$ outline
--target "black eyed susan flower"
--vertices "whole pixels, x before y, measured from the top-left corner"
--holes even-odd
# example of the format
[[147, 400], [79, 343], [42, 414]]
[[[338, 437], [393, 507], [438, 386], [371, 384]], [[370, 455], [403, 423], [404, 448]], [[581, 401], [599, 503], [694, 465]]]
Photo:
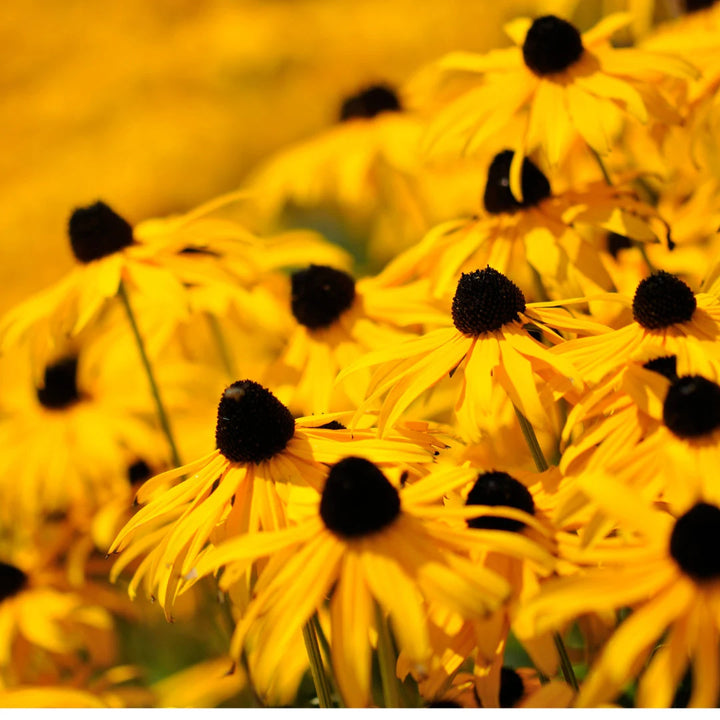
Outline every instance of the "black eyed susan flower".
[[542, 312], [526, 305], [524, 295], [512, 281], [491, 267], [461, 275], [452, 303], [452, 326], [429, 332], [425, 336], [367, 354], [340, 374], [341, 379], [359, 369], [379, 365], [373, 377], [362, 409], [387, 393], [379, 415], [378, 424], [381, 432], [394, 425], [408, 406], [426, 390], [456, 370], [463, 373], [463, 383], [456, 409], [461, 427], [470, 437], [477, 435], [480, 418], [491, 408], [491, 396], [494, 383], [500, 385], [518, 409], [535, 427], [548, 427], [555, 398], [570, 390], [574, 381], [581, 385], [573, 365], [564, 362], [556, 363], [557, 357], [528, 333], [522, 323], [528, 323], [543, 327]]
[[125, 495], [129, 486], [126, 468], [139, 455], [161, 464], [163, 444], [157, 431], [149, 421], [151, 409], [145, 397], [145, 381], [134, 355], [103, 339], [88, 340], [65, 347], [65, 352], [46, 364], [37, 385], [33, 378], [27, 353], [17, 351], [4, 356], [0, 368], [5, 390], [0, 405], [0, 473], [3, 501], [0, 511], [0, 524], [11, 533], [31, 532], [52, 513], [67, 514], [69, 521], [77, 527], [86, 527], [91, 517], [105, 504]]
[[[370, 699], [371, 632], [376, 625], [373, 602], [389, 615], [398, 645], [416, 670], [428, 664], [432, 654], [427, 604], [462, 617], [481, 618], [509, 595], [509, 585], [495, 573], [469, 561], [465, 542], [472, 532], [465, 528], [458, 532], [442, 521], [441, 495], [466, 482], [467, 475], [451, 468], [429, 480], [425, 478], [398, 488], [374, 463], [359, 457], [346, 457], [332, 466], [321, 494], [297, 525], [282, 530], [231, 539], [203, 554], [193, 571], [193, 577], [223, 569], [220, 587], [229, 588], [258, 557], [270, 556], [255, 586], [253, 600], [240, 620], [233, 639], [234, 652], [239, 653], [250, 629], [258, 633], [265, 654], [256, 663], [257, 676], [269, 678], [281, 662], [290, 640], [330, 594], [332, 662], [344, 701], [351, 706], [365, 706]], [[533, 553], [543, 562], [549, 556], [524, 539], [508, 534], [472, 530], [473, 541], [524, 555]]]
[[[84, 663], [96, 667], [112, 661], [115, 652], [112, 617], [107, 609], [88, 601], [83, 594], [70, 588], [61, 571], [54, 570], [43, 562], [31, 561], [26, 564], [1, 561], [0, 566], [0, 625], [4, 629], [0, 641], [0, 678], [4, 687], [33, 683], [49, 677], [59, 680], [63, 671], [71, 670], [79, 671]], [[42, 667], [46, 675], [42, 678]]]
[[515, 198], [522, 199], [521, 176], [523, 159], [541, 147], [551, 165], [557, 165], [575, 138], [579, 136], [600, 155], [609, 152], [615, 124], [619, 114], [624, 113], [643, 123], [658, 120], [665, 123], [677, 123], [682, 118], [662, 93], [659, 83], [667, 77], [691, 78], [697, 73], [685, 60], [670, 54], [646, 52], [635, 48], [612, 48], [610, 36], [630, 22], [630, 15], [616, 14], [605, 18], [592, 29], [582, 34], [569, 22], [553, 15], [513, 21], [505, 28], [516, 46], [479, 55], [465, 52], [452, 53], [436, 63], [436, 71], [448, 81], [458, 74], [471, 73], [478, 75], [478, 85], [462, 94], [440, 113], [430, 127], [427, 138], [428, 145], [446, 143], [472, 153], [505, 127], [510, 119], [521, 113], [524, 120], [522, 133], [514, 146], [515, 155], [510, 174], [510, 188]]
[[350, 451], [371, 458], [381, 464], [390, 463], [415, 475], [424, 464], [432, 462], [437, 447], [444, 444], [428, 433], [415, 429], [381, 440], [370, 430], [349, 432], [335, 419], [316, 416], [295, 419], [287, 408], [268, 390], [250, 379], [232, 383], [223, 393], [218, 408], [215, 436], [216, 450], [194, 462], [161, 474], [145, 483], [138, 493], [137, 502], [146, 504], [122, 529], [111, 547], [111, 552], [124, 551], [113, 569], [112, 578], [139, 556], [146, 555], [130, 583], [130, 595], [135, 596], [140, 582], [144, 582], [148, 594], [157, 598], [169, 617], [184, 576], [193, 568], [199, 554], [209, 542], [229, 536], [283, 528], [292, 523], [293, 497], [308, 489], [321, 490], [327, 474], [327, 463], [335, 462]]
[[579, 575], [547, 583], [537, 598], [522, 609], [518, 628], [523, 636], [544, 628], [556, 627], [582, 612], [631, 607], [633, 612], [614, 633], [581, 688], [577, 703], [578, 707], [591, 707], [619, 695], [623, 686], [637, 676], [647, 661], [639, 680], [636, 704], [641, 707], [669, 707], [689, 662], [693, 664], [693, 680], [689, 707], [716, 707], [720, 683], [717, 669], [720, 632], [717, 612], [720, 569], [714, 549], [720, 539], [720, 507], [699, 497], [672, 513], [651, 507], [640, 495], [608, 475], [594, 472], [583, 479], [583, 487], [592, 499], [617, 521], [622, 532], [574, 558], [588, 565]]
[[552, 352], [571, 361], [589, 384], [598, 382], [609, 373], [625, 363], [634, 355], [653, 348], [660, 348], [663, 354], [677, 356], [677, 374], [700, 374], [718, 377], [718, 350], [717, 339], [720, 334], [720, 304], [715, 296], [708, 293], [694, 293], [684, 281], [661, 269], [640, 282], [632, 300], [633, 322], [620, 329], [596, 337], [578, 338], [553, 348]]
[[583, 234], [588, 231], [615, 232], [640, 242], [654, 242], [667, 233], [667, 228], [654, 209], [639, 200], [631, 189], [596, 183], [579, 190], [569, 190], [553, 196], [547, 176], [527, 157], [522, 162], [522, 200], [517, 200], [510, 191], [510, 173], [513, 151], [505, 150], [495, 156], [488, 168], [483, 200], [484, 212], [480, 217], [466, 218], [443, 223], [428, 233], [420, 246], [410, 251], [418, 274], [430, 277], [436, 294], [443, 295], [456, 280], [461, 271], [487, 264], [512, 278], [521, 275], [527, 263], [539, 274], [549, 293], [569, 295], [611, 288], [611, 278], [603, 263], [599, 247]]
[[334, 389], [335, 379], [340, 370], [367, 352], [398, 342], [410, 336], [413, 329], [421, 325], [440, 322], [444, 317], [427, 301], [427, 284], [421, 281], [404, 286], [389, 285], [382, 276], [364, 278], [357, 281], [347, 272], [324, 265], [312, 265], [291, 275], [290, 305], [295, 322], [285, 349], [275, 364], [271, 365], [264, 379], [298, 415], [342, 410], [359, 405], [363, 396], [364, 384], [359, 381]]

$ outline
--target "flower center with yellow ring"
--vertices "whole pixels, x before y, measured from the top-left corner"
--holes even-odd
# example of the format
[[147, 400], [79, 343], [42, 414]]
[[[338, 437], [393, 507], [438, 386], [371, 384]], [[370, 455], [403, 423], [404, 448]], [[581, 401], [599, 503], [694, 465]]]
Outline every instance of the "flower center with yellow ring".
[[76, 209], [71, 215], [68, 228], [72, 250], [77, 260], [83, 263], [88, 263], [110, 255], [123, 249], [133, 243], [133, 234], [131, 225], [103, 202], [99, 201], [90, 206]]
[[335, 464], [330, 471], [322, 495], [320, 506], [320, 515], [325, 525], [330, 531], [343, 538], [356, 538], [366, 536], [379, 531], [390, 525], [400, 513], [400, 500], [398, 491], [375, 464], [365, 459], [356, 457], [347, 457]]
[[685, 574], [695, 580], [702, 581], [720, 578], [720, 557], [716, 551], [720, 541], [720, 507], [701, 502], [677, 519], [670, 538], [670, 554]]
[[579, 60], [583, 53], [584, 49], [579, 31], [570, 23], [553, 15], [548, 15], [535, 19], [528, 31], [522, 49], [524, 61], [527, 67], [537, 75], [542, 76], [562, 72]]
[[37, 399], [45, 408], [53, 410], [61, 410], [79, 401], [81, 397], [77, 385], [77, 367], [78, 361], [76, 357], [66, 357], [46, 367], [44, 375], [44, 387], [36, 389]]
[[671, 273], [661, 270], [644, 279], [639, 283], [635, 293], [632, 306], [634, 319], [645, 329], [654, 330], [666, 328], [674, 324], [687, 322], [691, 320], [697, 306], [696, 298], [689, 286]]
[[286, 406], [277, 399], [270, 391], [250, 379], [234, 382], [225, 390], [219, 404], [216, 431], [216, 446], [227, 459], [234, 462], [257, 463], [268, 460], [284, 449], [294, 434], [295, 424], [294, 418]]
[[355, 281], [348, 273], [326, 266], [312, 265], [307, 269], [293, 273], [291, 277], [291, 307], [293, 315], [299, 323], [312, 330], [329, 327], [339, 318], [341, 314], [350, 308], [355, 297]]
[[678, 379], [670, 386], [663, 405], [663, 421], [667, 428], [676, 436], [683, 439], [690, 439], [702, 437], [711, 433], [720, 426], [720, 386], [713, 382], [701, 376], [685, 376]]
[[488, 175], [483, 200], [486, 211], [491, 214], [510, 213], [536, 205], [551, 195], [551, 189], [548, 179], [538, 167], [527, 157], [523, 161], [521, 176], [521, 183], [523, 198], [522, 202], [518, 201], [513, 195], [510, 189], [510, 169], [514, 153], [510, 150], [505, 150], [495, 156], [488, 169]]
[[384, 112], [398, 112], [402, 110], [400, 101], [394, 90], [386, 85], [373, 85], [345, 99], [341, 105], [340, 118], [341, 122], [353, 119], [371, 119]]
[[[534, 516], [535, 509], [534, 502], [531, 494], [525, 486], [507, 473], [499, 471], [491, 471], [479, 475], [466, 500], [466, 506], [479, 505], [513, 507]], [[521, 530], [525, 525], [522, 521], [507, 518], [483, 515], [467, 520], [468, 527], [479, 529], [489, 529], [515, 532]]]
[[462, 274], [457, 286], [452, 305], [452, 316], [455, 327], [467, 336], [477, 336], [483, 333], [498, 330], [507, 323], [519, 320], [519, 313], [525, 311], [525, 299], [521, 290], [503, 274], [490, 267], [484, 269]]
[[27, 575], [21, 570], [15, 566], [7, 563], [0, 562], [0, 602], [16, 595], [24, 588], [27, 582]]

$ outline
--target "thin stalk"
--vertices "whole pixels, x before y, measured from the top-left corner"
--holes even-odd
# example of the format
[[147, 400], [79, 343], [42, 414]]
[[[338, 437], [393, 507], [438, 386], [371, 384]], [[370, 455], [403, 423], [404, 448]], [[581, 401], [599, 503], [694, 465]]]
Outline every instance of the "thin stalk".
[[215, 341], [222, 364], [231, 382], [235, 382], [238, 378], [233, 358], [224, 336], [217, 317], [213, 314], [207, 313], [206, 315], [211, 332]]
[[560, 658], [561, 670], [565, 681], [577, 692], [579, 689], [579, 685], [576, 677], [562, 637], [557, 631], [553, 635], [553, 639]]
[[118, 290], [118, 295], [124, 305], [141, 358], [144, 369], [149, 382], [151, 391], [162, 430], [165, 435], [170, 448], [172, 461], [177, 468], [182, 464], [172, 432], [168, 416], [162, 401], [158, 385], [132, 308], [125, 284], [121, 279]]
[[588, 145], [588, 146], [596, 161], [602, 173], [604, 179], [607, 185], [612, 186], [613, 184], [608, 171], [600, 155], [595, 149]]
[[[543, 453], [532, 425], [516, 406], [514, 407], [516, 415], [518, 419], [526, 442], [530, 450], [537, 468], [539, 472], [543, 472], [549, 468], [547, 461]], [[576, 692], [579, 687], [578, 682], [576, 678], [565, 646], [562, 637], [556, 631], [553, 635], [553, 640], [559, 655], [562, 673], [565, 680]]]
[[310, 620], [303, 627], [303, 636], [308, 657], [310, 663], [311, 671], [318, 698], [319, 704], [321, 708], [332, 708], [332, 702], [331, 691], [324, 668], [317, 637], [312, 621]]
[[341, 708], [345, 707], [332, 667], [332, 662], [331, 649], [316, 612], [310, 621], [313, 625], [328, 669], [328, 675], [336, 700], [337, 705]]
[[401, 708], [399, 691], [396, 671], [396, 661], [395, 652], [390, 634], [390, 630], [381, 609], [376, 603], [375, 607], [378, 638], [378, 657], [385, 708]]
[[516, 406], [513, 406], [526, 442], [531, 453], [536, 466], [539, 472], [544, 472], [550, 467], [544, 455], [532, 425]]

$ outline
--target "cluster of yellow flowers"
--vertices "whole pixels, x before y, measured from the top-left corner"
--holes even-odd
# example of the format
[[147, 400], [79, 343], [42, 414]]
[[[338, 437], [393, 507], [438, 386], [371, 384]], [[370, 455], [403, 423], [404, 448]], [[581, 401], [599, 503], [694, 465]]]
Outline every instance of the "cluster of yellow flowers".
[[[77, 267], [60, 282], [10, 310], [0, 321], [0, 628], [0, 706], [313, 705], [324, 707], [717, 707], [720, 696], [720, 520], [720, 291], [720, 157], [717, 140], [720, 123], [720, 7], [698, 10], [630, 40], [631, 14], [609, 14], [585, 33], [557, 15], [515, 19], [505, 28], [514, 45], [482, 54], [455, 52], [422, 69], [401, 89], [377, 82], [341, 102], [336, 126], [267, 160], [241, 189], [177, 216], [131, 225], [103, 201], [72, 211], [67, 230]], [[137, 629], [173, 650], [184, 625], [216, 637], [203, 645], [204, 662], [161, 680], [154, 679], [126, 641]], [[149, 629], [150, 598], [175, 625]]]

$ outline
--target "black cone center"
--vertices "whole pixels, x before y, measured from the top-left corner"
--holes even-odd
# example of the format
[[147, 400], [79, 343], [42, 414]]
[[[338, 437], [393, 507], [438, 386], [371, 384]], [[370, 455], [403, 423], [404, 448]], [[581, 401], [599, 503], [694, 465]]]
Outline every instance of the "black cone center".
[[72, 249], [76, 259], [83, 263], [87, 263], [110, 255], [132, 244], [133, 240], [132, 228], [129, 223], [116, 213], [105, 203], [99, 201], [87, 207], [76, 209], [72, 214], [69, 221], [69, 233]]
[[525, 299], [521, 290], [503, 274], [490, 267], [484, 269], [462, 274], [457, 286], [452, 305], [452, 316], [455, 327], [461, 332], [470, 336], [477, 336], [483, 333], [497, 330], [507, 323], [519, 320], [519, 313], [525, 311]]
[[516, 706], [523, 696], [525, 691], [523, 681], [520, 675], [514, 669], [507, 667], [502, 667], [501, 672], [500, 684], [499, 703], [501, 708], [511, 708]]
[[81, 397], [77, 385], [77, 357], [66, 357], [45, 368], [43, 388], [37, 388], [36, 392], [38, 400], [45, 408], [55, 410], [63, 409], [79, 401]]
[[295, 422], [291, 413], [270, 391], [250, 379], [234, 382], [225, 390], [219, 404], [216, 431], [216, 446], [226, 458], [234, 462], [257, 463], [267, 460], [283, 450], [294, 434]]
[[144, 482], [152, 476], [153, 472], [149, 465], [144, 460], [140, 459], [130, 465], [127, 472], [129, 481], [130, 481], [131, 485], [137, 485]]
[[513, 195], [510, 189], [510, 169], [514, 153], [510, 150], [505, 150], [495, 156], [488, 169], [488, 175], [483, 200], [486, 211], [492, 214], [507, 213], [513, 213], [523, 208], [534, 206], [552, 194], [548, 179], [540, 169], [529, 159], [525, 158], [522, 165], [521, 182], [523, 201], [519, 202]]
[[400, 101], [394, 90], [387, 85], [372, 85], [345, 99], [342, 104], [340, 112], [340, 122], [358, 118], [371, 119], [384, 112], [398, 112], [402, 110]]
[[677, 519], [671, 535], [670, 544], [670, 554], [685, 574], [698, 581], [720, 578], [720, 554], [718, 550], [720, 543], [720, 508], [706, 503], [698, 503], [693, 508]]
[[[524, 485], [506, 473], [499, 471], [491, 471], [479, 475], [466, 500], [466, 505], [506, 506], [521, 510], [533, 516], [535, 507], [532, 495]], [[468, 527], [479, 529], [491, 529], [511, 531], [519, 531], [526, 525], [522, 522], [517, 520], [492, 516], [481, 516], [467, 520]]]
[[657, 373], [665, 377], [672, 382], [674, 382], [678, 379], [677, 372], [677, 357], [673, 355], [655, 358], [642, 364], [644, 368]]
[[398, 492], [376, 465], [366, 459], [355, 457], [348, 457], [335, 464], [331, 469], [324, 487], [320, 505], [320, 514], [327, 528], [343, 538], [358, 538], [377, 532], [391, 524], [400, 513], [400, 500]]
[[720, 386], [713, 382], [701, 376], [685, 376], [678, 379], [670, 386], [664, 402], [663, 411], [663, 421], [670, 431], [678, 437], [685, 439], [699, 438], [712, 432], [720, 426]]
[[690, 288], [681, 280], [668, 272], [661, 270], [642, 280], [637, 287], [633, 302], [633, 317], [644, 329], [653, 330], [666, 328], [674, 324], [688, 322], [692, 317], [697, 305], [695, 296]]
[[345, 272], [326, 266], [312, 265], [307, 269], [293, 273], [291, 280], [291, 307], [293, 315], [299, 323], [311, 329], [318, 329], [328, 327], [336, 321], [342, 313], [350, 308], [355, 297], [355, 283], [352, 277]]
[[21, 570], [13, 565], [0, 562], [0, 602], [1, 602], [19, 593], [25, 586], [27, 582], [27, 575]]
[[548, 15], [536, 19], [528, 31], [522, 48], [525, 64], [534, 73], [541, 76], [562, 72], [579, 60], [584, 50], [580, 33], [572, 24], [553, 15]]

